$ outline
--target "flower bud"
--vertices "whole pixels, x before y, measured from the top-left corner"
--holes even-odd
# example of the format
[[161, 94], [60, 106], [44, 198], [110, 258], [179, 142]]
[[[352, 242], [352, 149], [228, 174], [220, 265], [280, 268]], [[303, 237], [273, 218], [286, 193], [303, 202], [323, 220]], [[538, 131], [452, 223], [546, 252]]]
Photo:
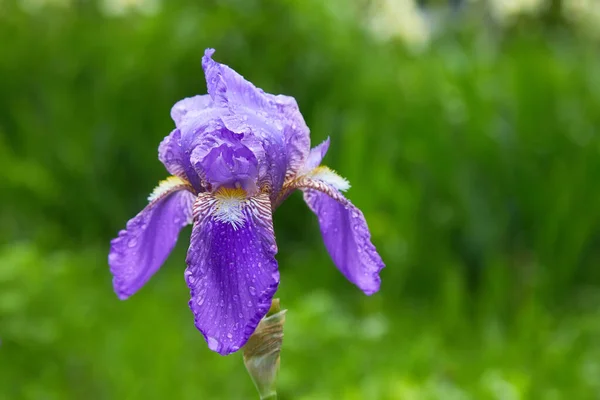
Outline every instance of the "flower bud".
[[271, 307], [266, 317], [261, 320], [255, 331], [248, 341], [244, 348], [243, 355], [245, 365], [259, 393], [261, 399], [265, 399], [276, 398], [275, 382], [279, 368], [280, 358], [280, 352], [283, 339], [283, 327], [285, 320], [285, 314], [287, 310], [280, 310], [279, 299], [273, 299]]

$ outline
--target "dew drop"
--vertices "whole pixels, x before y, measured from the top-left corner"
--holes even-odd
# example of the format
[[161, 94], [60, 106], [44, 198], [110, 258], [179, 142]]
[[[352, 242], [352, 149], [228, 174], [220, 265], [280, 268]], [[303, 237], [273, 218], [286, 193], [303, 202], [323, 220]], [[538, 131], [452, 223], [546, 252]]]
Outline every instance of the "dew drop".
[[249, 288], [250, 294], [255, 295], [256, 295], [256, 291], [255, 287], [251, 286]]
[[133, 237], [128, 241], [128, 244], [127, 244], [129, 248], [135, 247], [137, 244], [137, 238]]
[[232, 333], [227, 333], [227, 337], [230, 339], [232, 339], [233, 336]]
[[208, 345], [209, 349], [213, 351], [217, 351], [219, 347], [219, 343], [218, 342], [215, 338], [212, 337], [208, 337], [207, 340]]
[[249, 300], [247, 304], [248, 307], [252, 307], [252, 302]]

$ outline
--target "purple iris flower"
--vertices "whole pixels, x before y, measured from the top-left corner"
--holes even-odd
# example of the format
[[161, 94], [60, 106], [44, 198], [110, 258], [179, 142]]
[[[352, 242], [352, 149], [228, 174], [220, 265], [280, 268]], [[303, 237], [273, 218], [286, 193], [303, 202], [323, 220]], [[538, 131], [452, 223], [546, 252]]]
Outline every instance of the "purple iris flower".
[[307, 204], [317, 216], [325, 245], [335, 264], [346, 278], [368, 295], [378, 292], [380, 285], [379, 271], [385, 266], [370, 239], [370, 234], [363, 213], [341, 194], [350, 187], [348, 181], [320, 163], [329, 148], [329, 139], [310, 150], [309, 130], [293, 97], [265, 93], [233, 70], [212, 60], [213, 49], [206, 49], [202, 62], [209, 94], [183, 99], [174, 105], [170, 113], [176, 127], [159, 145], [159, 158], [172, 176], [161, 182], [149, 197], [149, 204], [133, 218], [112, 242], [108, 259], [115, 291], [120, 299], [126, 299], [140, 289], [162, 265], [175, 245], [180, 229], [193, 223], [191, 241], [186, 260], [185, 279], [191, 291], [190, 307], [195, 317], [195, 325], [203, 334], [210, 349], [224, 355], [237, 351], [245, 344], [269, 309], [280, 279], [276, 258], [277, 248], [272, 221], [272, 212], [295, 189], [302, 190]]

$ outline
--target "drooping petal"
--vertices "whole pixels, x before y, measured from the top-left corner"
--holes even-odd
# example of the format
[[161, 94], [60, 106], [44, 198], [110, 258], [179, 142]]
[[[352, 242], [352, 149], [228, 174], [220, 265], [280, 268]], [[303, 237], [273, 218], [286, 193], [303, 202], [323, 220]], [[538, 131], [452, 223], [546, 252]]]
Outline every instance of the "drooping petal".
[[194, 206], [195, 223], [193, 228], [191, 242], [186, 261], [188, 266], [185, 273], [187, 283], [191, 290], [191, 298], [189, 305], [194, 315], [196, 327], [203, 333], [210, 349], [224, 355], [235, 352], [246, 343], [260, 321], [268, 311], [279, 282], [278, 266], [274, 257], [277, 251], [271, 217], [271, 207], [268, 195], [262, 194], [248, 200], [241, 189], [223, 189], [214, 195], [207, 193], [200, 194]]
[[324, 182], [304, 179], [304, 199], [312, 211], [317, 215], [324, 243], [334, 263], [346, 278], [362, 290], [365, 294], [370, 295], [378, 291], [380, 286], [379, 272], [385, 266], [371, 241], [371, 236], [363, 213], [337, 190]]
[[179, 233], [182, 228], [191, 222], [193, 204], [195, 196], [189, 190], [189, 186], [178, 177], [171, 177], [160, 184], [149, 198], [150, 202], [143, 210], [127, 223], [125, 230], [120, 231], [118, 237], [111, 241], [111, 247], [108, 260], [113, 278], [114, 289], [119, 298], [124, 300], [139, 290], [162, 265], [175, 245]]

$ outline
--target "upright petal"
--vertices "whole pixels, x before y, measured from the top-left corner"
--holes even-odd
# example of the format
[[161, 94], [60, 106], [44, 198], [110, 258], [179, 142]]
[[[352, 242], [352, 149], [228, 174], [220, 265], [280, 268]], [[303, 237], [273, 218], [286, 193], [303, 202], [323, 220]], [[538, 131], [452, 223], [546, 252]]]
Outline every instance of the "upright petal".
[[371, 241], [370, 233], [363, 213], [348, 200], [336, 189], [322, 182], [306, 179], [304, 183], [304, 199], [313, 212], [317, 215], [324, 243], [334, 263], [346, 278], [362, 290], [365, 294], [370, 295], [378, 291], [380, 286], [379, 272], [385, 266]]
[[179, 101], [172, 107], [171, 112], [171, 117], [175, 123], [178, 128], [182, 122], [184, 117], [190, 113], [196, 112], [203, 111], [213, 108], [213, 103], [209, 95], [196, 95], [196, 96], [185, 98]]
[[200, 184], [200, 180], [189, 159], [189, 156], [186, 154], [181, 142], [181, 133], [179, 129], [175, 129], [166, 137], [162, 141], [159, 146], [159, 159], [164, 165], [168, 172], [190, 183], [197, 192], [204, 191]]
[[309, 150], [309, 143], [308, 130], [293, 98], [285, 96], [275, 96], [265, 93], [228, 66], [216, 62], [211, 58], [215, 50], [207, 49], [203, 58], [203, 66], [206, 77], [208, 91], [216, 107], [225, 108], [229, 111], [221, 115], [221, 119], [228, 130], [237, 133], [252, 134], [262, 142], [265, 153], [265, 158], [259, 161], [266, 166], [265, 174], [260, 176], [261, 181], [268, 181], [274, 192], [278, 192], [284, 181], [287, 171], [299, 169]]
[[192, 207], [195, 196], [189, 190], [189, 186], [179, 178], [172, 177], [161, 183], [150, 197], [150, 203], [143, 210], [127, 223], [125, 230], [120, 231], [118, 237], [112, 240], [110, 252], [108, 260], [111, 272], [114, 276], [113, 283], [114, 289], [120, 299], [124, 300], [139, 290], [162, 265], [175, 245], [180, 230], [186, 225], [191, 223]]
[[272, 101], [276, 106], [285, 122], [284, 127], [285, 148], [287, 159], [287, 169], [286, 176], [290, 177], [295, 175], [305, 163], [310, 151], [310, 131], [304, 120], [297, 103], [293, 97], [282, 95], [275, 95], [267, 94], [268, 99]]
[[328, 150], [330, 143], [330, 138], [328, 137], [325, 141], [311, 149], [304, 166], [302, 168], [300, 174], [304, 174], [318, 167], [325, 156]]
[[260, 321], [268, 311], [279, 282], [278, 266], [274, 257], [277, 251], [271, 217], [271, 207], [268, 195], [262, 194], [246, 200], [241, 189], [223, 189], [215, 195], [204, 193], [199, 195], [194, 207], [195, 222], [187, 258], [186, 281], [191, 290], [191, 298], [189, 305], [194, 315], [196, 327], [203, 333], [210, 349], [224, 355], [235, 352], [246, 343]]
[[241, 106], [258, 111], [261, 110], [268, 111], [273, 108], [271, 104], [266, 97], [264, 91], [259, 89], [241, 75], [226, 65], [216, 62], [211, 58], [214, 53], [214, 49], [207, 49], [202, 60], [202, 64], [205, 74], [208, 92], [214, 102], [216, 107], [222, 107]]

